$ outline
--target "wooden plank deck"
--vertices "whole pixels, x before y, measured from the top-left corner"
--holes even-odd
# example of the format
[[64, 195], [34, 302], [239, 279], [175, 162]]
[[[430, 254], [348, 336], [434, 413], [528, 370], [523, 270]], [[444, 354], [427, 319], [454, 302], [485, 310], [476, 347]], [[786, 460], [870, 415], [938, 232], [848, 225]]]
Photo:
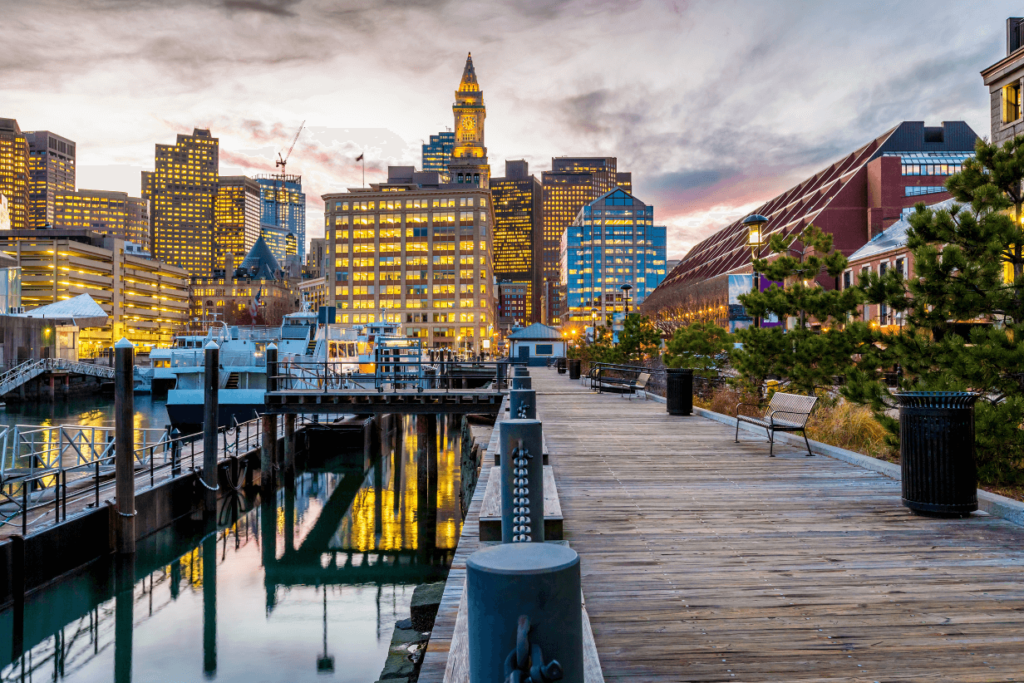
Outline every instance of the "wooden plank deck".
[[562, 506], [565, 538], [581, 555], [585, 599], [605, 679], [635, 681], [1024, 681], [1024, 528], [983, 514], [958, 521], [916, 517], [900, 505], [900, 484], [876, 473], [823, 456], [809, 458], [797, 447], [777, 443], [777, 457], [769, 460], [767, 444], [746, 433], [741, 444], [733, 443], [731, 427], [698, 417], [670, 417], [663, 404], [594, 394], [551, 369], [530, 368]]

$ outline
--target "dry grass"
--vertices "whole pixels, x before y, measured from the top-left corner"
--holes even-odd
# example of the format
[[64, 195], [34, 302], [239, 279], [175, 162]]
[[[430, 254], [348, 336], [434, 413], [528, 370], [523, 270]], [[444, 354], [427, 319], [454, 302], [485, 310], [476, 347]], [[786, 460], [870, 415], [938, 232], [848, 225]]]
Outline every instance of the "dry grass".
[[808, 423], [808, 437], [823, 443], [895, 463], [899, 462], [899, 453], [885, 442], [888, 433], [884, 427], [876, 421], [869, 407], [840, 401], [834, 405], [819, 405], [812, 415]]

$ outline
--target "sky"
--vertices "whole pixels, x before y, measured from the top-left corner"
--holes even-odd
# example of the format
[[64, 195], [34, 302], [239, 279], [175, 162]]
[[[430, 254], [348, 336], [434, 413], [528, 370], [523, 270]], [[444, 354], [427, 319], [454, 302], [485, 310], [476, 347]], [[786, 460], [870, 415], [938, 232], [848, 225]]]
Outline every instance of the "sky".
[[308, 204], [307, 237], [323, 236], [323, 194], [362, 184], [359, 153], [366, 152], [366, 182], [384, 179], [388, 165], [420, 165], [422, 142], [453, 125], [452, 104], [468, 51], [472, 54], [487, 109], [485, 131], [492, 176], [502, 176], [505, 159], [527, 159], [534, 174], [550, 168], [552, 156], [616, 156], [619, 168], [633, 172], [634, 195], [655, 207], [655, 222], [669, 226], [669, 258], [677, 258], [708, 235], [906, 119], [925, 123], [964, 119], [981, 137], [989, 134], [988, 97], [979, 72], [1005, 55], [1005, 18], [1024, 13], [1022, 2], [949, 0], [836, 1], [640, 0], [193, 0], [0, 0], [0, 117], [16, 118], [23, 130], [49, 130], [77, 142], [79, 188], [118, 190], [140, 195], [140, 171], [153, 169], [154, 144], [174, 144], [176, 135], [207, 127], [220, 141], [221, 175], [274, 173], [274, 161], [304, 124], [286, 169], [302, 176]]

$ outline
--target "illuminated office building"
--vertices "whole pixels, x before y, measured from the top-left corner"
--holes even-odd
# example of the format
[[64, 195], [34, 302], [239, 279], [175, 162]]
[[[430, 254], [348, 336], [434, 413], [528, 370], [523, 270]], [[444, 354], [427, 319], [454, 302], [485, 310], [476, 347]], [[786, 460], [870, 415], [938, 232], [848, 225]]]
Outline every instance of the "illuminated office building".
[[75, 142], [47, 131], [36, 131], [24, 133], [29, 145], [29, 227], [38, 229], [56, 227], [54, 212], [55, 212], [57, 194], [74, 192], [76, 187]]
[[618, 188], [583, 207], [562, 236], [560, 250], [561, 279], [566, 299], [563, 321], [592, 322], [595, 312], [598, 321], [606, 321], [608, 316], [624, 312], [626, 302], [621, 287], [630, 284], [629, 301], [630, 311], [634, 311], [665, 277], [666, 241], [666, 227], [653, 225], [653, 209], [623, 190]]
[[451, 131], [445, 131], [429, 137], [429, 143], [422, 145], [422, 171], [427, 172], [436, 172], [440, 174], [442, 182], [450, 182], [448, 167], [455, 144], [455, 133]]
[[210, 277], [214, 264], [214, 204], [218, 189], [219, 161], [219, 140], [211, 136], [210, 130], [195, 129], [192, 135], [178, 135], [175, 145], [156, 145], [154, 171], [142, 173], [143, 196], [150, 202], [154, 258], [185, 269], [194, 277]]
[[439, 185], [437, 173], [414, 173], [412, 167], [390, 167], [388, 182], [373, 185], [367, 190], [351, 187], [348, 192], [324, 195], [326, 221], [327, 265], [328, 299], [337, 308], [338, 323], [354, 325], [384, 320], [402, 323], [405, 336], [421, 338], [426, 348], [458, 348], [478, 353], [489, 350], [495, 331], [491, 227], [493, 220], [489, 191], [473, 186], [453, 184]]
[[[564, 230], [573, 222], [581, 208], [619, 186], [631, 193], [631, 174], [618, 171], [616, 157], [557, 157], [552, 159], [552, 170], [542, 173], [542, 238], [539, 274], [542, 289], [548, 293], [542, 307], [546, 314], [541, 322], [548, 324], [556, 324], [560, 322], [562, 304], [558, 296], [560, 243]], [[546, 280], [549, 286], [542, 287]]]
[[29, 187], [28, 166], [29, 149], [27, 140], [15, 119], [0, 118], [0, 193], [6, 197], [11, 229], [25, 229], [29, 227]]
[[490, 187], [493, 199], [495, 220], [494, 229], [494, 274], [499, 282], [522, 285], [522, 293], [518, 287], [509, 287], [508, 291], [516, 291], [515, 299], [510, 301], [510, 306], [515, 304], [517, 317], [527, 325], [540, 319], [540, 271], [537, 267], [542, 258], [540, 232], [542, 191], [540, 182], [530, 172], [526, 160], [515, 161], [506, 161], [505, 178], [491, 178]]
[[289, 234], [283, 229], [274, 225], [263, 224], [261, 227], [261, 236], [266, 243], [271, 253], [278, 262], [282, 264], [287, 260], [287, 238]]
[[125, 192], [90, 190], [79, 190], [74, 192], [59, 193], [55, 196], [52, 227], [59, 230], [89, 230], [133, 243], [146, 251], [150, 251], [150, 228], [147, 202], [140, 198], [130, 197]]
[[98, 356], [123, 336], [140, 347], [169, 346], [177, 329], [186, 323], [188, 307], [188, 272], [135, 253], [119, 238], [101, 235], [90, 230], [70, 230], [22, 230], [0, 233], [0, 250], [16, 259], [22, 271], [21, 296], [25, 308], [33, 308], [88, 294], [111, 316], [104, 327], [84, 328], [80, 335], [80, 357]]
[[214, 204], [213, 267], [215, 274], [226, 273], [230, 275], [236, 264], [241, 262], [253, 247], [260, 235], [261, 197], [261, 187], [256, 181], [244, 176], [221, 176], [219, 180], [217, 193]]
[[284, 235], [291, 233], [296, 238], [300, 262], [305, 261], [306, 247], [306, 197], [302, 191], [301, 176], [295, 175], [270, 174], [255, 177], [255, 181], [260, 185], [261, 195], [261, 213], [260, 222], [265, 225], [270, 225], [282, 230]]
[[452, 157], [448, 165], [449, 177], [446, 181], [460, 185], [467, 184], [482, 188], [489, 188], [490, 168], [487, 161], [487, 151], [484, 141], [484, 125], [486, 110], [470, 53], [467, 58], [459, 88], [455, 94], [456, 101], [453, 105], [455, 128], [455, 145], [452, 151]]

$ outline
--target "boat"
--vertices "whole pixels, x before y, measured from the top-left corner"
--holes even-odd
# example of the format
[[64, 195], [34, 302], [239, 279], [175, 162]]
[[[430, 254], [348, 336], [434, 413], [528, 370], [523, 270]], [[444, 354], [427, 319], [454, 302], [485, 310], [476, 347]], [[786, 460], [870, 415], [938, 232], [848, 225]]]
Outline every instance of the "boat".
[[206, 335], [184, 334], [175, 336], [170, 348], [153, 348], [150, 352], [151, 367], [153, 371], [152, 384], [152, 393], [164, 396], [169, 390], [174, 388], [176, 383], [176, 375], [172, 370], [172, 355], [175, 350], [189, 349], [190, 350], [201, 349]]

